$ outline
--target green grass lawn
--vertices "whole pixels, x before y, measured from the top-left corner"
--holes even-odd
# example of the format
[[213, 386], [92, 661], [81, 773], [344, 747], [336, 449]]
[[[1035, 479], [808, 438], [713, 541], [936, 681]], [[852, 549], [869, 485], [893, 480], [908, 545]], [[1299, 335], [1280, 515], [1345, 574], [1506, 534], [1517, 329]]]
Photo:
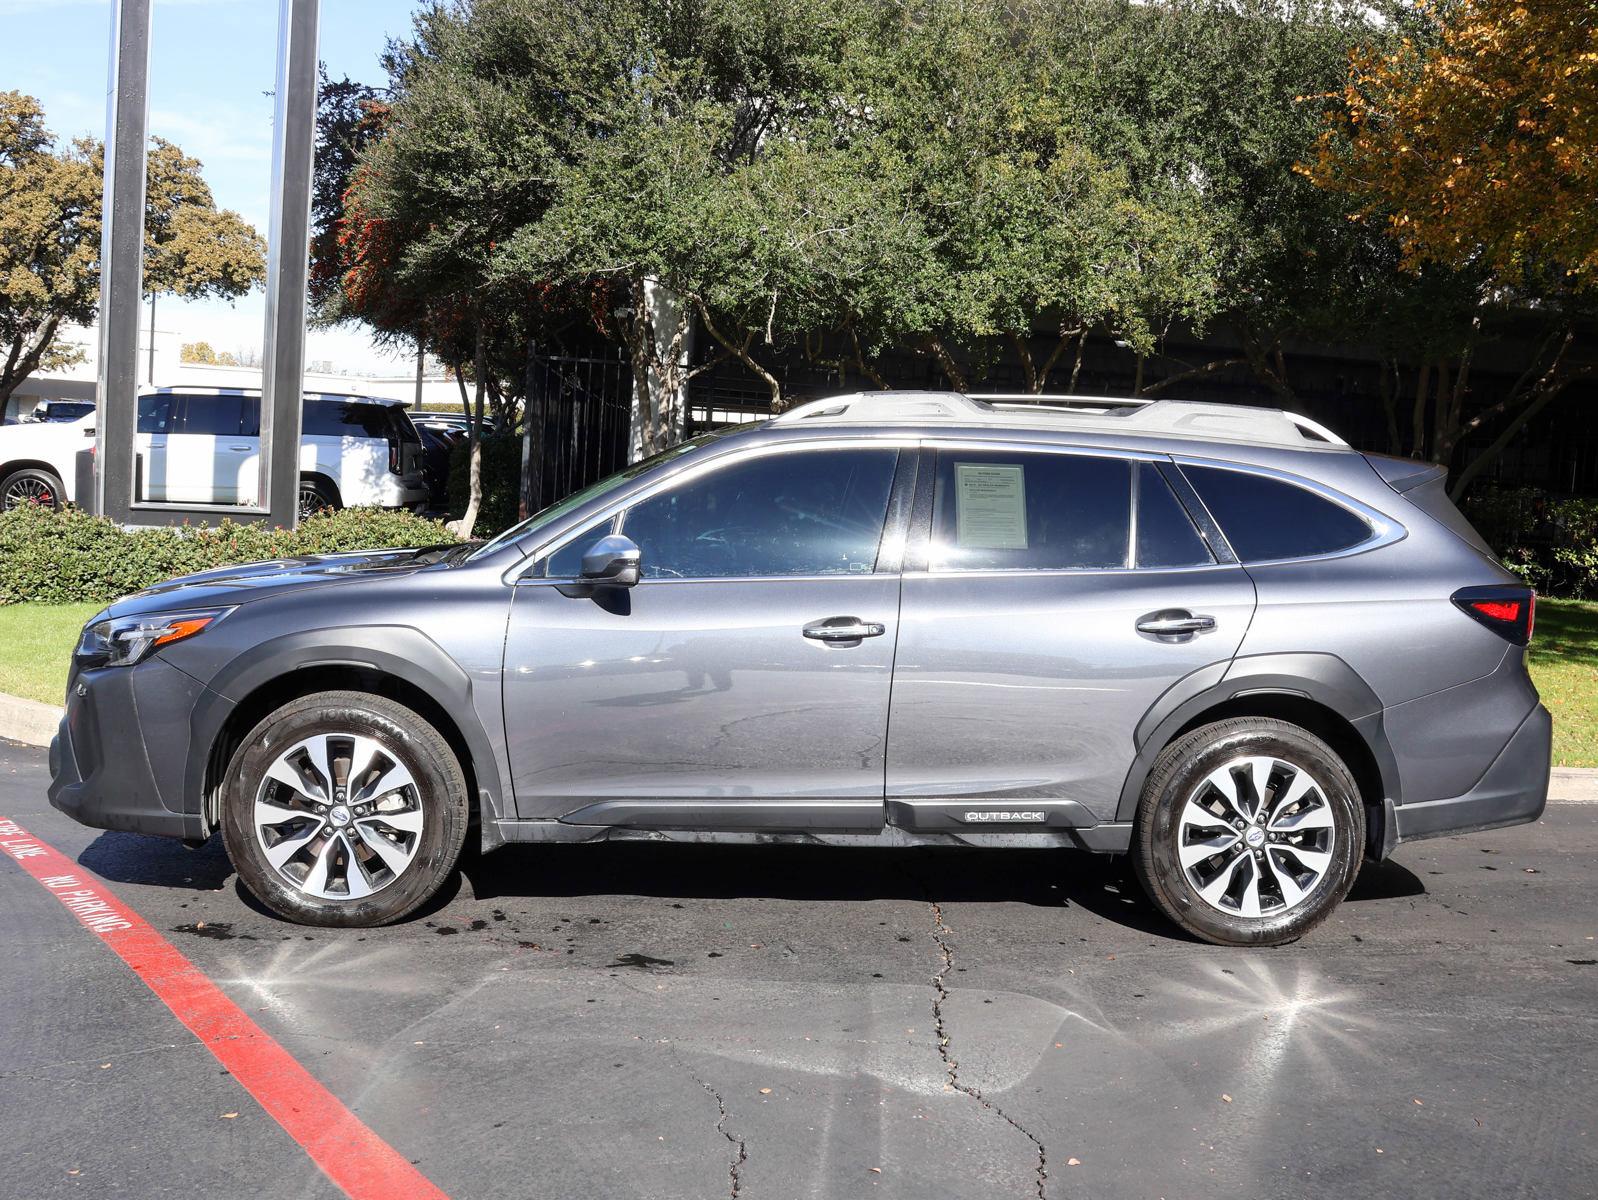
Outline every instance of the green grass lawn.
[[[1536, 631], [1531, 651], [1531, 670], [1538, 689], [1554, 717], [1554, 760], [1558, 765], [1598, 767], [1598, 602], [1541, 599], [1538, 603]], [[96, 605], [27, 605], [0, 606], [0, 691], [58, 705], [62, 702], [69, 657], [82, 624], [98, 610]]]
[[1530, 660], [1531, 673], [1545, 705], [1554, 717], [1554, 762], [1560, 766], [1598, 767], [1598, 602], [1538, 599]]
[[103, 606], [92, 604], [60, 605], [26, 604], [0, 606], [0, 692], [57, 705], [62, 705], [70, 657], [82, 625]]

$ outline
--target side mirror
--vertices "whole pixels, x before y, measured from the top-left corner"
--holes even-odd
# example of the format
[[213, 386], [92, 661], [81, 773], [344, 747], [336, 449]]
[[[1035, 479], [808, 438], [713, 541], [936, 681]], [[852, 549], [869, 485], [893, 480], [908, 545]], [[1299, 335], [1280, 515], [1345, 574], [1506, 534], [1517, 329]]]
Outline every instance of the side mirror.
[[630, 539], [618, 533], [602, 537], [584, 553], [581, 563], [580, 580], [595, 587], [612, 587], [631, 588], [639, 582], [640, 574], [641, 549]]

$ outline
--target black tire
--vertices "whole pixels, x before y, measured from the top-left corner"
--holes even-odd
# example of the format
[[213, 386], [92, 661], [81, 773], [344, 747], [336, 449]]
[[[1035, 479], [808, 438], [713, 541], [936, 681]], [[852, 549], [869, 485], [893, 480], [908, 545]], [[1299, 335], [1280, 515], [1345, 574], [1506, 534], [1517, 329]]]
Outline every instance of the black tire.
[[[1277, 719], [1242, 717], [1203, 726], [1177, 739], [1160, 754], [1145, 784], [1135, 822], [1134, 861], [1140, 883], [1157, 906], [1182, 929], [1206, 942], [1231, 946], [1268, 946], [1296, 941], [1326, 919], [1352, 886], [1363, 860], [1365, 813], [1359, 791], [1346, 765], [1324, 741], [1298, 726]], [[1186, 808], [1190, 799], [1204, 809], [1235, 814], [1218, 787], [1207, 783], [1215, 772], [1231, 778], [1243, 805], [1258, 808], [1251, 766], [1234, 773], [1221, 769], [1244, 758], [1276, 760], [1265, 788], [1270, 822], [1233, 815], [1229, 830], [1210, 816], [1196, 822]], [[1303, 799], [1283, 806], [1297, 773], [1308, 774], [1311, 784]], [[1211, 844], [1222, 845], [1215, 855], [1184, 867], [1180, 856], [1184, 842], [1191, 853], [1201, 853]], [[1223, 894], [1207, 900], [1197, 884], [1226, 888]], [[1314, 823], [1317, 827], [1273, 833], [1292, 822]], [[1326, 864], [1313, 880], [1306, 861]], [[1202, 836], [1206, 821], [1218, 832], [1213, 841]]]
[[336, 490], [330, 483], [316, 476], [302, 476], [298, 487], [298, 503], [299, 515], [301, 519], [324, 512], [335, 511], [342, 507], [341, 502]]
[[6, 475], [0, 482], [0, 511], [8, 511], [23, 504], [33, 503], [59, 510], [65, 502], [62, 481], [52, 472], [39, 468], [22, 468]]
[[[330, 691], [306, 696], [281, 707], [257, 724], [234, 753], [224, 783], [221, 814], [224, 843], [242, 882], [269, 909], [294, 922], [320, 926], [365, 927], [397, 922], [436, 895], [456, 867], [469, 825], [469, 794], [462, 769], [450, 745], [432, 725], [401, 704], [366, 692]], [[343, 747], [351, 735], [376, 741], [387, 761], [406, 770], [413, 786], [404, 793], [419, 815], [420, 833], [394, 837], [411, 856], [407, 865], [361, 898], [326, 898], [312, 895], [285, 874], [308, 869], [322, 835], [306, 838], [304, 850], [281, 871], [268, 859], [264, 836], [256, 831], [256, 799], [267, 796], [268, 772], [281, 756], [309, 738], [332, 736], [331, 747]], [[345, 756], [343, 789], [349, 800], [342, 832], [380, 877], [387, 875], [386, 862], [363, 848], [347, 812], [356, 808], [357, 781], [348, 778], [351, 767]], [[363, 886], [370, 886], [372, 873], [344, 859], [334, 838], [332, 818], [308, 813], [300, 829], [318, 820], [333, 848], [331, 862], [341, 863], [347, 883], [351, 869], [359, 871]], [[335, 785], [339, 785], [337, 749], [328, 750]], [[381, 812], [359, 820], [382, 822]]]

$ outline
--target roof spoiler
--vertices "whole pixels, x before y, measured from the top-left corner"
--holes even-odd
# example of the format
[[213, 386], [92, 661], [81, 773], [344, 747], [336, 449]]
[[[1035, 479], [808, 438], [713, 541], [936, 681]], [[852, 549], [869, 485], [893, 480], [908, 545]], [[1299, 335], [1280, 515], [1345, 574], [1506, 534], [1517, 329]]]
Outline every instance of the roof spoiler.
[[1402, 493], [1446, 476], [1448, 467], [1428, 462], [1409, 458], [1375, 454], [1364, 454], [1365, 458], [1386, 483], [1396, 491]]

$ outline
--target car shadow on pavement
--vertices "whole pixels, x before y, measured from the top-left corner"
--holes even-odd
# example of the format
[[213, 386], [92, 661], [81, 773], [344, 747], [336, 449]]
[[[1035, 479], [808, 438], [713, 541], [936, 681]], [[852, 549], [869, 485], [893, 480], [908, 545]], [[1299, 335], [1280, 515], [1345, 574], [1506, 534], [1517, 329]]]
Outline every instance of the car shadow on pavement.
[[[566, 897], [617, 894], [677, 899], [894, 900], [981, 903], [1016, 903], [1055, 908], [1075, 906], [1136, 931], [1187, 941], [1144, 895], [1127, 858], [1068, 852], [956, 849], [853, 850], [806, 846], [701, 846], [661, 843], [603, 843], [584, 846], [517, 846], [467, 860], [462, 869], [471, 894], [479, 901], [507, 897]], [[1424, 894], [1424, 883], [1406, 868], [1392, 862], [1366, 865], [1347, 899], [1357, 901]]]
[[[1015, 903], [1054, 908], [1075, 906], [1133, 930], [1175, 940], [1187, 940], [1145, 897], [1127, 858], [1072, 852], [920, 848], [863, 851], [813, 846], [716, 846], [630, 842], [567, 846], [510, 846], [486, 855], [468, 850], [457, 874], [407, 921], [430, 916], [465, 894], [477, 902], [512, 897], [646, 896], [673, 899], [775, 899], [820, 902], [886, 900], [950, 903]], [[170, 839], [107, 831], [81, 852], [78, 862], [110, 882], [201, 891], [223, 890], [235, 874], [218, 836], [194, 850]], [[1425, 883], [1406, 867], [1392, 860], [1366, 864], [1347, 899], [1353, 903], [1424, 895]], [[234, 889], [245, 905], [263, 915], [273, 915], [234, 880]]]
[[193, 850], [175, 839], [122, 832], [106, 832], [97, 837], [78, 857], [79, 863], [109, 882], [183, 888], [199, 891], [220, 890], [235, 872], [218, 836]]

